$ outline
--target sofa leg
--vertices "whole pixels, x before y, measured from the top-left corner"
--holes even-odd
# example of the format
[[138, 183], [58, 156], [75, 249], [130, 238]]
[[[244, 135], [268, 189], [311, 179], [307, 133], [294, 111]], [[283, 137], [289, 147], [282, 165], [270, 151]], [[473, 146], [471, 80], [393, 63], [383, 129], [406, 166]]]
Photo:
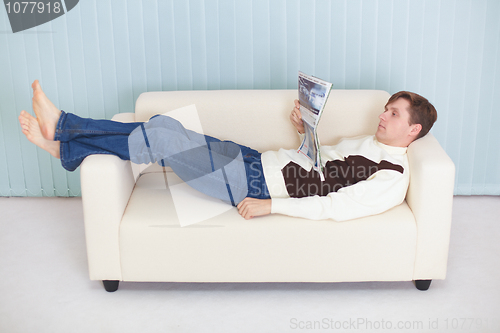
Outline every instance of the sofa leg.
[[119, 281], [117, 280], [102, 280], [104, 287], [107, 292], [114, 292], [118, 289], [119, 285]]
[[415, 280], [415, 285], [418, 290], [424, 291], [428, 290], [432, 281], [433, 280]]

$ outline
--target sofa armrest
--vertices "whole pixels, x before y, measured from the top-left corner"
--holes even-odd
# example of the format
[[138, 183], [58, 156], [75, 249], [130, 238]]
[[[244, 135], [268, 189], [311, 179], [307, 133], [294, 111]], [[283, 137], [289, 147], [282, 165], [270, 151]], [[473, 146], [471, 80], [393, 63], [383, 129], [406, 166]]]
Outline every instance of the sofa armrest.
[[431, 133], [412, 143], [408, 148], [408, 156], [410, 168], [410, 183], [406, 199], [416, 219], [417, 235], [417, 245], [414, 276], [414, 280], [423, 279], [445, 279], [446, 273], [451, 225], [455, 167], [452, 161]]
[[119, 229], [122, 218], [135, 184], [130, 161], [125, 161], [113, 155], [91, 155], [86, 158], [81, 165], [81, 184], [85, 231], [90, 279], [95, 280], [121, 280], [121, 272], [119, 246]]
[[112, 120], [120, 122], [128, 123], [131, 122], [135, 122], [135, 113], [117, 113], [119, 114], [115, 114], [112, 118]]

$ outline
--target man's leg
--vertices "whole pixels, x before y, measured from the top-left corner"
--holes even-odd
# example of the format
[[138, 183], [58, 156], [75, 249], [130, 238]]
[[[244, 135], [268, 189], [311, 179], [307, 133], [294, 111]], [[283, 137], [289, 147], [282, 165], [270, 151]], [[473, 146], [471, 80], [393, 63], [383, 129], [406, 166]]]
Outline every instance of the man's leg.
[[35, 118], [25, 111], [21, 112], [19, 119], [23, 132], [31, 142], [50, 153], [55, 157], [61, 159], [61, 163], [66, 170], [73, 171], [80, 165], [84, 158], [92, 154], [113, 154], [125, 160], [129, 159], [127, 142], [129, 133], [142, 123], [123, 123], [106, 120], [97, 120], [82, 118], [75, 115], [66, 113], [56, 108], [44, 93], [37, 79], [32, 85], [33, 91], [33, 109], [37, 117]]
[[60, 142], [60, 153], [61, 163], [64, 168], [69, 171], [75, 170], [83, 161], [87, 156], [95, 154], [109, 154], [117, 156], [124, 160], [130, 160], [128, 145], [128, 137], [133, 130], [143, 123], [124, 123], [107, 120], [96, 120], [88, 118], [82, 118], [73, 114], [62, 111], [56, 126], [54, 139]]
[[[136, 163], [158, 162], [162, 165], [169, 165], [178, 176], [194, 188], [208, 195], [236, 205], [247, 196], [249, 187], [247, 182], [249, 167], [246, 159], [242, 158], [242, 150], [250, 149], [230, 141], [223, 141], [187, 130], [177, 121], [169, 117], [160, 116], [154, 117], [147, 123], [122, 123], [105, 120], [86, 119], [60, 111], [46, 97], [37, 80], [32, 85], [34, 91], [33, 104], [37, 119], [23, 111], [20, 120], [23, 131], [31, 142], [48, 151], [55, 157], [60, 157], [64, 168], [71, 171], [77, 168], [86, 156], [93, 154], [112, 154], [126, 160], [130, 159]], [[35, 121], [40, 125], [37, 129]]]
[[246, 171], [240, 145], [230, 141], [223, 141], [185, 129], [180, 122], [172, 118], [164, 116], [156, 116], [136, 129], [130, 134], [128, 143], [130, 159], [136, 164], [157, 162], [162, 165], [168, 165], [184, 182], [201, 192], [235, 206], [248, 195]]

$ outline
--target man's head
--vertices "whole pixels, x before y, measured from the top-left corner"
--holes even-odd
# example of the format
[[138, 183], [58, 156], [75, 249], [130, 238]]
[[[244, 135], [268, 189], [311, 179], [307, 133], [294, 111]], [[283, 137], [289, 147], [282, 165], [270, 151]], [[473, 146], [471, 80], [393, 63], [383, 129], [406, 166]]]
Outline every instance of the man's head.
[[405, 91], [401, 91], [392, 95], [385, 106], [385, 111], [379, 116], [380, 122], [376, 134], [377, 140], [382, 143], [393, 146], [406, 147], [415, 140], [427, 134], [433, 125], [437, 118], [437, 112], [433, 105], [425, 98], [417, 94]]

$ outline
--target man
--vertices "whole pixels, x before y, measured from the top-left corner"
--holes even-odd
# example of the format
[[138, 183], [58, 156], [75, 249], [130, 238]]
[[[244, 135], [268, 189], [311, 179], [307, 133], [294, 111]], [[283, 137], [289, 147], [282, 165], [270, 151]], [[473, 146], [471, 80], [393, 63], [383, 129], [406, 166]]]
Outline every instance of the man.
[[[253, 149], [228, 141], [223, 141], [187, 130], [170, 117], [156, 116], [146, 123], [121, 123], [104, 120], [84, 119], [57, 109], [46, 96], [36, 80], [33, 84], [33, 106], [36, 118], [23, 110], [19, 118], [22, 129], [28, 140], [60, 159], [63, 166], [72, 172], [89, 154], [113, 154], [123, 159], [138, 163], [158, 162], [162, 165], [168, 165], [186, 182], [202, 192], [237, 206], [240, 215], [246, 219], [276, 213], [313, 219], [332, 219], [341, 221], [381, 213], [399, 204], [404, 200], [409, 182], [409, 174], [406, 149], [411, 142], [427, 134], [437, 117], [436, 109], [424, 98], [411, 92], [400, 92], [392, 96], [387, 103], [375, 135], [356, 139], [345, 139], [335, 146], [322, 146], [321, 151], [325, 163], [324, 168], [325, 182], [321, 181], [304, 156], [293, 150], [268, 151], [261, 154]], [[305, 133], [297, 100], [289, 118], [299, 134]]]
[[[379, 116], [380, 120], [375, 136], [352, 139], [345, 139], [335, 146], [321, 146], [321, 154], [324, 159], [324, 171], [325, 181], [321, 182], [316, 172], [304, 172], [308, 167], [302, 158], [290, 151], [268, 152], [263, 154], [262, 159], [265, 169], [266, 182], [270, 190], [272, 200], [270, 212], [313, 219], [323, 219], [330, 218], [338, 221], [342, 221], [381, 213], [401, 203], [405, 198], [409, 182], [409, 171], [406, 150], [410, 143], [428, 133], [437, 117], [436, 109], [424, 98], [411, 92], [400, 92], [393, 95], [386, 104], [384, 112]], [[304, 133], [297, 102], [290, 119], [300, 133]], [[252, 201], [256, 211], [263, 208], [261, 203]], [[270, 170], [272, 166], [276, 166], [274, 172]], [[269, 212], [269, 207], [262, 212]]]

